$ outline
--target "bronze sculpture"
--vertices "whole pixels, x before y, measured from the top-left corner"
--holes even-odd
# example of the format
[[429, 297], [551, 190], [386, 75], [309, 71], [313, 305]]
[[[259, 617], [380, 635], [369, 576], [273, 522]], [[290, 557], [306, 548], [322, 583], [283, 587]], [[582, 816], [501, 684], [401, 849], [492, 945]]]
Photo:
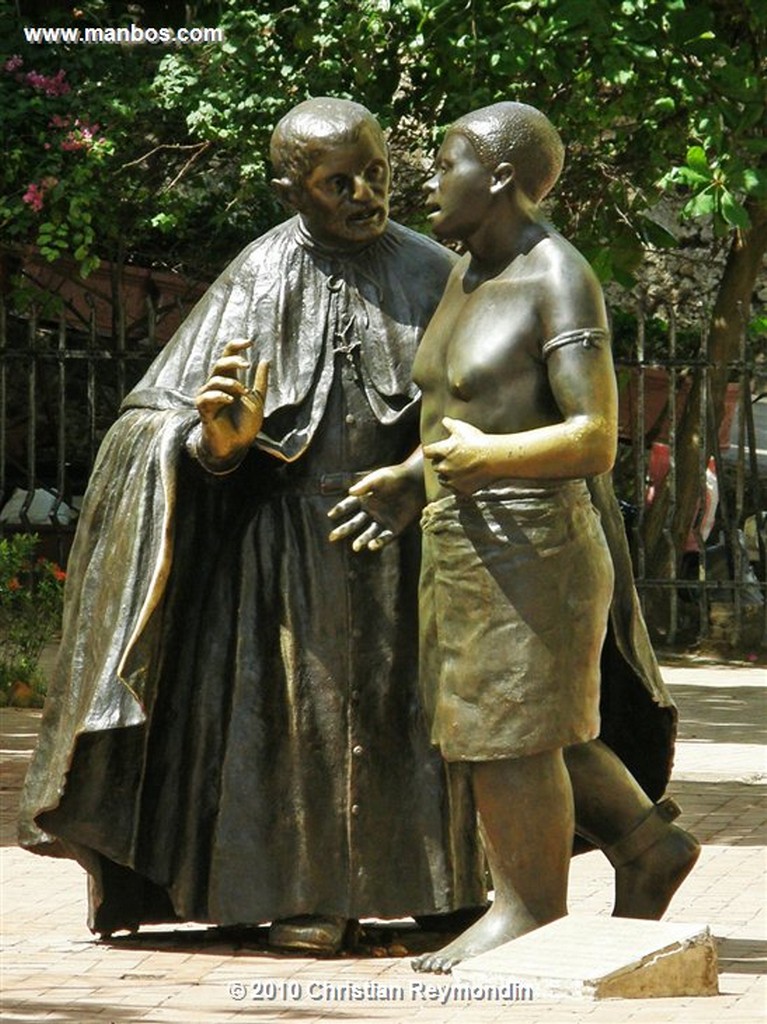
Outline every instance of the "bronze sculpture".
[[449, 798], [456, 822], [472, 817], [429, 743], [417, 696], [417, 534], [406, 533], [385, 558], [357, 559], [327, 541], [327, 511], [349, 484], [373, 467], [402, 457], [417, 443], [417, 393], [411, 379], [412, 358], [452, 266], [452, 256], [436, 243], [388, 221], [389, 163], [381, 128], [364, 106], [320, 97], [295, 107], [277, 126], [272, 140], [275, 186], [297, 215], [253, 243], [222, 273], [129, 397], [99, 454], [74, 545], [62, 650], [24, 795], [21, 841], [32, 849], [75, 855], [91, 874], [91, 927], [102, 934], [152, 921], [191, 920], [234, 926], [271, 921], [274, 945], [333, 951], [340, 947], [347, 918], [439, 914], [485, 902], [485, 874], [471, 826], [450, 838], [446, 810]]
[[[338, 537], [354, 536], [357, 548], [383, 548], [399, 527], [386, 519], [387, 501], [423, 473], [428, 503], [422, 517], [424, 561], [421, 582], [421, 675], [433, 739], [449, 762], [469, 768], [496, 897], [489, 913], [442, 951], [417, 958], [416, 970], [447, 972], [457, 963], [565, 914], [568, 863], [575, 829], [605, 850], [616, 870], [615, 915], [659, 918], [700, 853], [696, 839], [670, 822], [679, 812], [672, 800], [655, 806], [599, 735], [599, 664], [613, 591], [613, 564], [622, 578], [617, 601], [626, 605], [625, 539], [615, 532], [615, 503], [608, 480], [616, 443], [615, 385], [604, 304], [598, 283], [584, 259], [542, 218], [538, 206], [562, 171], [563, 147], [555, 130], [541, 112], [524, 104], [500, 103], [462, 118], [449, 128], [426, 192], [432, 228], [438, 238], [462, 240], [468, 251], [454, 270], [416, 358], [413, 374], [422, 391], [422, 454], [359, 482], [335, 511], [336, 517], [354, 517], [335, 531]], [[610, 543], [605, 539], [594, 504], [603, 512]]]
[[[440, 914], [484, 900], [484, 883], [465, 771], [445, 769], [429, 745], [415, 686], [417, 536], [405, 527], [424, 503], [419, 454], [406, 461], [409, 485], [387, 496], [376, 520], [362, 508], [352, 518], [357, 548], [378, 547], [389, 526], [387, 550], [353, 559], [325, 542], [326, 513], [349, 484], [375, 466], [402, 459], [418, 444], [417, 391], [410, 378], [415, 350], [454, 263], [451, 253], [387, 220], [389, 171], [380, 127], [360, 105], [320, 98], [297, 106], [274, 133], [275, 185], [298, 215], [248, 246], [216, 282], [127, 400], [98, 457], [73, 551], [61, 654], [23, 799], [20, 841], [31, 849], [76, 857], [90, 871], [91, 926], [101, 934], [151, 921], [194, 920], [236, 925], [275, 921], [273, 941], [297, 948], [336, 950], [348, 917]], [[615, 575], [625, 585], [612, 607], [602, 731], [654, 799], [662, 794], [669, 772], [675, 715], [644, 636], [625, 565]], [[593, 797], [578, 807], [579, 829], [604, 847], [606, 825]], [[626, 554], [615, 530], [613, 563]], [[568, 763], [578, 796], [578, 763]], [[593, 751], [581, 771], [592, 773]]]

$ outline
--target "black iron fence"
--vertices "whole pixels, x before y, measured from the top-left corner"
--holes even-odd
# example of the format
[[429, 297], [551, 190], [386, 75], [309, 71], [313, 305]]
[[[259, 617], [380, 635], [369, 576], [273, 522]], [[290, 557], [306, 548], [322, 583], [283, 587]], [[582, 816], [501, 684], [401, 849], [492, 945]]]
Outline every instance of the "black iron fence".
[[[672, 646], [710, 640], [752, 650], [767, 644], [767, 602], [765, 542], [767, 482], [767, 392], [763, 356], [749, 340], [745, 322], [741, 328], [738, 354], [726, 367], [727, 384], [723, 421], [714, 423], [712, 387], [713, 368], [706, 331], [677, 331], [673, 309], [649, 318], [640, 305], [632, 319], [632, 357], [615, 358], [621, 399], [619, 456], [615, 472], [616, 489], [624, 504], [638, 591], [655, 639]], [[692, 418], [689, 432], [699, 437], [695, 473], [695, 503], [681, 540], [673, 527], [682, 483], [679, 472], [682, 415]], [[674, 571], [664, 576], [652, 572], [645, 526], [663, 483], [668, 489], [660, 537]]]
[[[694, 346], [676, 330], [672, 311], [663, 319], [645, 316], [640, 307], [621, 337], [616, 364], [621, 400], [619, 456], [615, 473], [616, 489], [623, 504], [639, 593], [656, 638], [670, 645], [690, 644], [709, 638], [758, 648], [767, 639], [767, 567], [765, 553], [765, 495], [767, 491], [767, 396], [759, 395], [758, 372], [765, 373], [743, 330], [739, 355], [728, 368], [729, 384], [726, 421], [717, 429], [711, 417], [711, 366], [705, 340]], [[117, 414], [121, 401], [159, 351], [153, 328], [156, 318], [150, 295], [143, 331], [127, 331], [125, 316], [117, 316], [111, 333], [100, 331], [94, 310], [86, 327], [43, 318], [34, 308], [23, 315], [0, 305], [0, 531], [37, 532], [45, 555], [65, 564], [76, 524], [77, 510], [102, 439]], [[701, 376], [700, 402], [693, 412], [702, 442], [696, 473], [697, 505], [684, 542], [675, 543], [672, 528], [679, 485], [678, 424], [696, 374]], [[670, 497], [663, 532], [675, 569], [669, 578], [649, 577], [644, 524], [665, 476]]]
[[39, 533], [45, 555], [65, 564], [76, 523], [77, 513], [101, 440], [116, 416], [123, 397], [137, 381], [158, 351], [150, 333], [132, 337], [123, 329], [106, 338], [97, 331], [95, 311], [86, 331], [72, 328], [63, 316], [56, 322], [41, 319], [37, 310], [21, 316], [0, 304], [0, 530], [22, 530]]

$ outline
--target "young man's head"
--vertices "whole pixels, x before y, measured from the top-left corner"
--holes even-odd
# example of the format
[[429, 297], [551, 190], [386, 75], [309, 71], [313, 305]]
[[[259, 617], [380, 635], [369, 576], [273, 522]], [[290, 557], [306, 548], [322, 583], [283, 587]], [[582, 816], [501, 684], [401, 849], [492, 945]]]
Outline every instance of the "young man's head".
[[373, 116], [364, 106], [351, 101], [325, 97], [318, 97], [299, 104], [281, 119], [272, 136], [270, 154], [275, 174], [273, 184], [281, 199], [299, 212], [310, 234], [318, 241], [334, 247], [352, 248], [367, 244], [384, 233], [388, 216], [390, 174], [387, 149], [382, 130]]
[[468, 242], [475, 234], [496, 221], [499, 213], [497, 202], [505, 197], [514, 197], [526, 204], [537, 205], [555, 184], [563, 165], [564, 149], [558, 134], [546, 117], [534, 108], [521, 103], [501, 102], [465, 115], [450, 126], [437, 156], [435, 173], [426, 184], [428, 209], [432, 230], [437, 237]]
[[448, 134], [461, 134], [469, 140], [485, 168], [492, 172], [500, 163], [512, 164], [515, 181], [533, 203], [538, 204], [550, 191], [558, 179], [564, 163], [564, 146], [558, 133], [546, 116], [534, 107], [518, 102], [499, 102], [465, 115], [453, 123], [448, 130]]

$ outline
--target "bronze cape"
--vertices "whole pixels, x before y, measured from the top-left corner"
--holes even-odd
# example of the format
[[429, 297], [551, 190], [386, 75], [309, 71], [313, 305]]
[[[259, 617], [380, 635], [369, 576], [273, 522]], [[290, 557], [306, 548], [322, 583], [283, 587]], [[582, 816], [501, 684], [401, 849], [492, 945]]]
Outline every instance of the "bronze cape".
[[[216, 282], [126, 401], [122, 415], [104, 442], [87, 497], [72, 557], [63, 650], [24, 797], [24, 843], [33, 846], [57, 837], [94, 875], [91, 925], [100, 932], [173, 917], [227, 924], [250, 924], [303, 913], [386, 917], [447, 911], [484, 900], [484, 874], [470, 828], [464, 841], [449, 833], [445, 768], [429, 744], [417, 694], [417, 530], [378, 555], [355, 555], [348, 545], [329, 544], [327, 510], [342, 496], [355, 474], [406, 457], [417, 443], [417, 394], [409, 376], [415, 348], [440, 295], [453, 258], [437, 244], [396, 225], [352, 261], [316, 247], [294, 218], [251, 245]], [[222, 478], [208, 475], [183, 449], [196, 417], [192, 399], [228, 339], [254, 337], [252, 358], [272, 361], [263, 438], [238, 469]]]

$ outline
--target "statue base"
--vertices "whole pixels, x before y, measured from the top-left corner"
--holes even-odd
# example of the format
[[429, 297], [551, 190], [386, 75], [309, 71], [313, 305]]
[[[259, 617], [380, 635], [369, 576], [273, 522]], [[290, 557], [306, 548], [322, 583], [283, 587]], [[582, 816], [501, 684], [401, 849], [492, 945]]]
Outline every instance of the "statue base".
[[592, 916], [570, 915], [479, 956], [464, 961], [452, 969], [453, 983], [486, 986], [515, 984], [530, 991], [533, 1000], [640, 998], [718, 995], [717, 947], [708, 926], [692, 924]]

